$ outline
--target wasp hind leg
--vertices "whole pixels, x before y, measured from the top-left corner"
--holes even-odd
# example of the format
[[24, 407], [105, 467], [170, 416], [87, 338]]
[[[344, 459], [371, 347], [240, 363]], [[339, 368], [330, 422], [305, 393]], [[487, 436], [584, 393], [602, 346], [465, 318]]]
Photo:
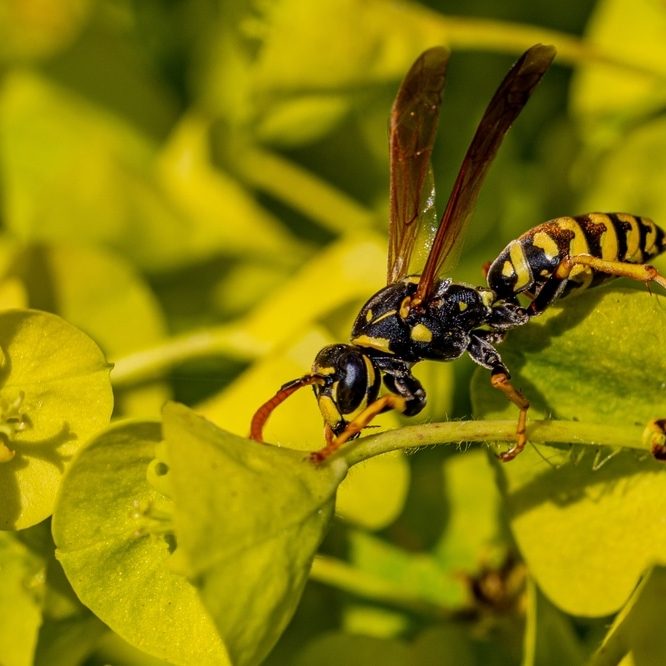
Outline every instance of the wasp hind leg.
[[662, 275], [650, 264], [636, 264], [627, 262], [606, 260], [586, 254], [581, 254], [568, 257], [562, 260], [551, 277], [546, 282], [528, 308], [530, 315], [540, 314], [553, 302], [559, 297], [561, 288], [570, 275], [575, 266], [585, 266], [595, 271], [616, 277], [624, 277], [647, 283], [654, 282], [666, 290], [666, 277]]

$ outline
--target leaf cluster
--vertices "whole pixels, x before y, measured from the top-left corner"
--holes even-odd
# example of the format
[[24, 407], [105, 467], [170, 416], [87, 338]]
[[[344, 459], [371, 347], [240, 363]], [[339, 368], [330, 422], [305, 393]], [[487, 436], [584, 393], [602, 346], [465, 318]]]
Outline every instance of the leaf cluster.
[[556, 44], [559, 58], [509, 135], [481, 195], [455, 278], [479, 285], [483, 266], [507, 242], [543, 219], [590, 210], [626, 211], [666, 221], [662, 182], [666, 164], [664, 8], [648, 0], [489, 5], [375, 0], [245, 2], [205, 0], [68, 0], [40, 3], [41, 13], [22, 0], [8, 0], [0, 10], [0, 414], [0, 663], [4, 665], [308, 664], [665, 664], [661, 615], [666, 563], [664, 467], [649, 454], [664, 438], [651, 424], [666, 417], [666, 300], [631, 283], [588, 292], [510, 335], [500, 349], [516, 383], [530, 399], [529, 446], [514, 462], [500, 466], [494, 454], [513, 440], [516, 413], [469, 363], [421, 365], [414, 370], [428, 391], [428, 407], [411, 425], [392, 413], [325, 465], [313, 466], [303, 452], [321, 447], [321, 420], [306, 390], [284, 403], [269, 422], [266, 446], [245, 440], [251, 414], [281, 383], [305, 373], [318, 349], [346, 339], [357, 308], [382, 285], [386, 263], [387, 168], [386, 117], [399, 80], [421, 50], [442, 43], [453, 50], [440, 134], [432, 159], [441, 207], [484, 105], [514, 56], [535, 42]]

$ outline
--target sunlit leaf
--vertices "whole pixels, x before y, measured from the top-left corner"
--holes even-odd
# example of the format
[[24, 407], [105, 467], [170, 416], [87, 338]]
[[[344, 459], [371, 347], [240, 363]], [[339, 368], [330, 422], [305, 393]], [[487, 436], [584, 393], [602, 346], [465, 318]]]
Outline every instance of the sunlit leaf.
[[[666, 509], [663, 487], [666, 470], [662, 464], [628, 451], [612, 458], [610, 450], [581, 451], [571, 448], [529, 447], [512, 462], [500, 466], [512, 530], [533, 576], [548, 598], [568, 613], [596, 616], [614, 612], [624, 603], [646, 568], [657, 562], [666, 562], [666, 536], [655, 528]], [[666, 329], [662, 297], [618, 288], [588, 293], [554, 309], [512, 334], [501, 350], [516, 383], [532, 401], [531, 418], [547, 417], [601, 424], [642, 424], [666, 413], [666, 356]], [[490, 388], [486, 372], [477, 374], [473, 389], [475, 412], [486, 417], [517, 417], [516, 409]]]
[[[266, 39], [254, 69], [255, 98], [259, 119], [255, 124], [262, 139], [280, 143], [297, 143], [314, 138], [330, 128], [348, 109], [353, 98], [365, 86], [398, 80], [413, 59], [424, 47], [444, 42], [444, 26], [417, 5], [379, 1], [359, 4], [353, 0], [335, 1], [328, 0], [315, 4], [287, 0], [272, 5], [266, 13]], [[330, 40], [331, 33], [346, 35], [344, 39]]]
[[0, 347], [2, 351], [2, 387], [0, 391], [0, 411], [4, 436], [3, 446], [9, 457], [0, 466], [0, 527], [20, 529], [41, 521], [51, 513], [62, 474], [74, 453], [96, 430], [108, 423], [113, 405], [109, 376], [110, 369], [97, 345], [81, 331], [56, 316], [33, 310], [11, 310], [0, 314]]
[[0, 611], [2, 618], [0, 625], [0, 645], [2, 645], [2, 662], [12, 666], [32, 666], [39, 627], [41, 623], [41, 613], [44, 590], [44, 560], [26, 545], [16, 533], [0, 532], [0, 571], [2, 571], [2, 583], [0, 587]]
[[[661, 186], [661, 174], [666, 173], [666, 119], [657, 118], [623, 134], [622, 140], [606, 153], [596, 166], [584, 195], [581, 210], [603, 210], [631, 211], [652, 218], [663, 227], [666, 216], [666, 204]], [[664, 259], [660, 258], [656, 263], [662, 266], [666, 266]]]
[[500, 498], [495, 481], [495, 474], [483, 452], [477, 450], [464, 452], [456, 456], [447, 458], [442, 467], [446, 507], [450, 517], [436, 547], [437, 558], [447, 570], [460, 573], [476, 574], [484, 566], [493, 565], [498, 566], [505, 555], [501, 537], [501, 528], [499, 522]]
[[[293, 265], [306, 256], [305, 247], [286, 231], [275, 216], [257, 202], [252, 192], [247, 190], [232, 174], [214, 167], [211, 152], [211, 127], [210, 122], [194, 113], [184, 117], [174, 130], [160, 153], [157, 163], [157, 175], [173, 207], [182, 215], [180, 249], [191, 247], [204, 256], [215, 248], [229, 254], [252, 253], [282, 264]], [[242, 160], [243, 142], [238, 140], [238, 145], [225, 145], [225, 149], [238, 160]]]
[[174, 545], [172, 515], [173, 503], [157, 489], [164, 474], [164, 463], [153, 464], [161, 437], [160, 424], [136, 422], [112, 427], [95, 438], [80, 453], [63, 482], [53, 523], [53, 534], [57, 549], [56, 554], [79, 598], [105, 623], [134, 646], [176, 664], [209, 664], [218, 666], [229, 663], [225, 650], [195, 588], [182, 576], [172, 570], [171, 562]]
[[601, 0], [596, 6], [587, 28], [586, 41], [592, 45], [598, 46], [601, 52], [608, 52], [616, 59], [630, 66], [625, 69], [613, 65], [590, 61], [584, 63], [575, 73], [572, 91], [572, 107], [578, 117], [586, 121], [613, 120], [624, 114], [643, 113], [664, 103], [663, 81], [666, 76], [666, 50], [664, 46], [663, 35], [666, 28], [666, 12], [662, 4], [644, 0]]
[[602, 645], [590, 663], [594, 666], [604, 666], [619, 663], [621, 659], [623, 664], [659, 664], [666, 661], [666, 637], [658, 622], [666, 593], [666, 570], [658, 567], [650, 572], [641, 583], [628, 603], [615, 620]]
[[347, 470], [342, 460], [315, 467], [301, 452], [248, 442], [219, 429], [184, 407], [170, 403], [164, 412], [164, 434], [168, 453], [178, 549], [183, 561], [183, 570], [198, 588], [235, 664], [258, 664], [276, 642], [293, 613], [302, 593], [312, 560], [332, 517], [336, 489]]
[[[154, 296], [140, 276], [121, 258], [99, 249], [65, 245], [35, 246], [25, 247], [18, 245], [9, 250], [11, 265], [10, 275], [19, 277], [26, 286], [26, 296], [31, 306], [55, 312], [91, 335], [102, 348], [108, 358], [117, 358], [127, 353], [148, 347], [164, 337], [165, 332], [161, 312]], [[155, 384], [139, 387], [121, 398], [119, 407], [125, 414], [134, 413], [145, 417], [158, 415], [168, 395], [165, 387]]]

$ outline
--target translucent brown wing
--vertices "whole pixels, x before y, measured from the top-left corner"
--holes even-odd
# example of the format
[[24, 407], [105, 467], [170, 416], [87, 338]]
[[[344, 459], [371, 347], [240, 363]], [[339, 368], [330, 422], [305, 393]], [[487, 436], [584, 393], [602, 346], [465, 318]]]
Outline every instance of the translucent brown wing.
[[551, 64], [555, 54], [555, 47], [537, 44], [526, 51], [511, 68], [492, 98], [481, 120], [462, 163], [427, 259], [412, 304], [417, 305], [430, 295], [435, 281], [461, 234], [463, 228], [470, 218], [485, 175], [506, 133], [528, 100], [534, 89]]
[[394, 283], [407, 274], [414, 245], [421, 223], [431, 217], [434, 224], [434, 195], [430, 170], [430, 160], [438, 123], [449, 53], [444, 47], [434, 47], [421, 54], [407, 73], [396, 96], [391, 112], [389, 141], [390, 157], [390, 195], [389, 240], [387, 283]]

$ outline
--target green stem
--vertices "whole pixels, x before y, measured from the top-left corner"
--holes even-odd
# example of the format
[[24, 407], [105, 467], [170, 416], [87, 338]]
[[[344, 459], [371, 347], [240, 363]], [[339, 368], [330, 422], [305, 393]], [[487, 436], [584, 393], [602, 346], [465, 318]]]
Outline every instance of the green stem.
[[220, 355], [245, 360], [251, 360], [265, 353], [265, 345], [259, 341], [255, 340], [237, 326], [219, 326], [208, 328], [178, 336], [154, 345], [149, 348], [125, 356], [113, 362], [114, 367], [110, 377], [114, 387], [118, 388], [155, 379], [177, 364], [186, 361]]
[[336, 188], [295, 163], [279, 155], [254, 146], [242, 153], [236, 166], [243, 178], [253, 186], [268, 193], [309, 217], [316, 220], [328, 229], [337, 233], [343, 233], [353, 229], [366, 229], [372, 227], [373, 213], [359, 204]]
[[415, 595], [411, 592], [367, 572], [363, 571], [337, 559], [327, 556], [319, 555], [315, 558], [310, 574], [311, 579], [349, 592], [354, 595], [369, 599], [376, 603], [384, 603], [413, 612], [426, 617], [439, 619], [450, 618], [453, 614], [454, 610]]
[[628, 70], [643, 76], [664, 78], [663, 72], [645, 65], [628, 61], [610, 51], [606, 51], [568, 34], [535, 26], [494, 20], [451, 16], [445, 16], [429, 10], [425, 10], [433, 21], [441, 25], [443, 33], [443, 41], [453, 49], [486, 49], [513, 54], [518, 54], [535, 43], [553, 43], [558, 49], [558, 62], [566, 62], [570, 64], [579, 64], [583, 62], [594, 62], [606, 64]]
[[[439, 444], [460, 444], [464, 442], [503, 442], [514, 443], [516, 434], [516, 420], [489, 420], [487, 421], [454, 421], [405, 427], [371, 436], [364, 437], [344, 447], [341, 452], [349, 466], [390, 451], [410, 449]], [[643, 440], [644, 429], [636, 426], [607, 425], [569, 421], [547, 420], [528, 421], [528, 438], [531, 443], [537, 444], [556, 443], [595, 446], [625, 447], [646, 451], [647, 447]]]

